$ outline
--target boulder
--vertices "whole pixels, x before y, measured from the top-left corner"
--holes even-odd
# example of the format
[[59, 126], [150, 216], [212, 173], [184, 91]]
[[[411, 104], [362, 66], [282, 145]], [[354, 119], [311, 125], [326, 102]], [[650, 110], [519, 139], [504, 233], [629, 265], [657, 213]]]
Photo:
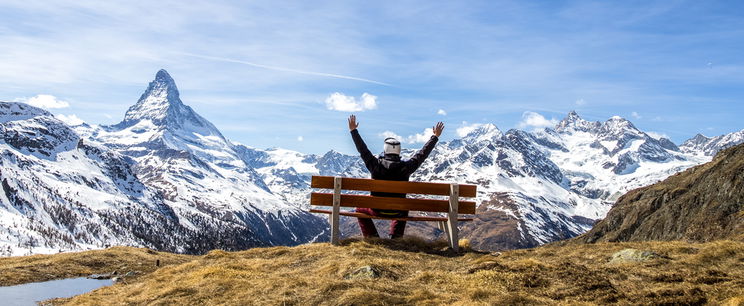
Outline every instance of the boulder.
[[344, 278], [348, 280], [365, 279], [370, 279], [379, 278], [382, 274], [380, 270], [372, 266], [368, 265], [356, 269], [353, 271], [345, 275]]
[[662, 258], [662, 256], [654, 252], [650, 251], [646, 251], [628, 248], [620, 251], [613, 254], [609, 262], [613, 264], [618, 263], [638, 262], [642, 262], [658, 258]]

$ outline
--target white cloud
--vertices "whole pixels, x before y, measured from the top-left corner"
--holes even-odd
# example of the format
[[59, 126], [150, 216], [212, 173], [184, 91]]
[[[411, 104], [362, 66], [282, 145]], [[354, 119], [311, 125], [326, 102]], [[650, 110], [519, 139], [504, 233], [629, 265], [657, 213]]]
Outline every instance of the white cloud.
[[406, 141], [409, 143], [423, 143], [429, 140], [433, 134], [433, 129], [431, 128], [427, 128], [421, 133], [419, 133], [406, 137]]
[[347, 96], [342, 93], [334, 92], [325, 100], [327, 109], [345, 112], [355, 112], [376, 109], [377, 107], [376, 96], [364, 92], [358, 102], [355, 97]]
[[535, 112], [527, 111], [522, 114], [522, 121], [518, 123], [518, 128], [522, 129], [530, 127], [537, 128], [547, 127], [551, 127], [555, 126], [558, 122], [558, 120], [554, 118], [550, 119], [547, 119], [543, 116]]
[[427, 128], [422, 131], [422, 133], [418, 133], [404, 137], [401, 136], [391, 131], [385, 131], [377, 135], [381, 137], [381, 138], [385, 138], [392, 137], [402, 142], [410, 144], [419, 143], [423, 143], [428, 141], [433, 134], [433, 128]]
[[461, 126], [456, 129], [456, 132], [457, 136], [461, 137], [465, 137], [466, 136], [473, 131], [485, 125], [486, 124], [478, 123], [469, 124], [465, 121], [463, 121]]
[[638, 119], [642, 118], [642, 116], [638, 114], [638, 113], [634, 111], [634, 112], [631, 113], [631, 115], [633, 118]]
[[304, 141], [304, 137], [302, 136], [298, 136], [297, 139], [297, 141], [301, 141], [300, 142]]
[[575, 101], [576, 106], [577, 105], [585, 105], [586, 103], [586, 101], [582, 98]]
[[446, 116], [447, 114], [447, 112], [445, 110], [441, 109], [440, 108], [437, 112], [438, 115]]
[[85, 122], [74, 114], [70, 115], [57, 114], [55, 117], [66, 124], [71, 126], [75, 126], [80, 125], [84, 123]]
[[61, 100], [54, 96], [45, 94], [40, 94], [30, 98], [18, 98], [13, 101], [19, 102], [23, 102], [36, 107], [47, 109], [51, 109], [66, 108], [70, 106], [68, 102]]
[[648, 134], [651, 137], [655, 139], [665, 138], [669, 139], [669, 137], [667, 134], [655, 132], [653, 131], [648, 131], [644, 133]]
[[391, 137], [399, 140], [403, 139], [402, 137], [395, 133], [391, 131], [385, 131], [377, 135], [384, 139], [385, 138]]

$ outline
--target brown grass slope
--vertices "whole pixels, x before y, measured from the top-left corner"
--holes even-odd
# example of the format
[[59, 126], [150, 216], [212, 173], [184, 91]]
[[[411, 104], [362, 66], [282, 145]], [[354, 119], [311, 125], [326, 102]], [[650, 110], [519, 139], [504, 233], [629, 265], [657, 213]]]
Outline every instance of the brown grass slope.
[[33, 282], [87, 276], [91, 274], [101, 274], [116, 271], [121, 274], [132, 271], [141, 275], [149, 273], [157, 269], [156, 263], [159, 259], [161, 266], [184, 263], [194, 258], [193, 256], [159, 252], [143, 248], [123, 247], [113, 247], [108, 249], [71, 253], [63, 253], [51, 255], [37, 255], [18, 257], [0, 257], [0, 286], [7, 286]]
[[[259, 248], [238, 252], [214, 251], [178, 265], [166, 266], [146, 275], [72, 298], [53, 301], [75, 305], [391, 305], [404, 304], [427, 305], [536, 305], [655, 304], [678, 305], [723, 304], [736, 305], [744, 300], [744, 242], [721, 241], [698, 244], [679, 242], [651, 242], [605, 243], [564, 246], [550, 245], [534, 249], [507, 251], [499, 256], [470, 251], [457, 255], [442, 250], [444, 243], [429, 243], [412, 238], [399, 240], [346, 240], [341, 247], [322, 243], [290, 247]], [[625, 248], [635, 248], [657, 252], [662, 256], [647, 262], [614, 264], [608, 262], [612, 254]], [[378, 278], [346, 279], [346, 275], [362, 266], [371, 266], [379, 272]], [[117, 252], [114, 257], [127, 256]]]
[[720, 239], [742, 239], [744, 231], [744, 144], [719, 152], [711, 162], [692, 168], [674, 175], [659, 183], [630, 191], [619, 199], [603, 220], [599, 222], [588, 232], [578, 237], [573, 241], [590, 243], [599, 242], [662, 240], [682, 240], [702, 242]]

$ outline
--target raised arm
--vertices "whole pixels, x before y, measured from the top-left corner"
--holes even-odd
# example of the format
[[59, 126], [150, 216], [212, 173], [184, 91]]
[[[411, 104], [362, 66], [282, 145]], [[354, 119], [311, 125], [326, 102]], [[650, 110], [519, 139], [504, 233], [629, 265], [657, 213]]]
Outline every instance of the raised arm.
[[348, 126], [353, 140], [355, 144], [356, 148], [365, 164], [366, 167], [371, 171], [378, 166], [379, 162], [370, 151], [367, 147], [360, 135], [357, 129], [359, 125], [356, 119], [355, 115], [351, 115], [348, 120]]
[[414, 155], [408, 162], [407, 169], [409, 173], [413, 173], [425, 160], [429, 155], [435, 146], [438, 141], [439, 137], [444, 129], [444, 125], [442, 122], [438, 122], [433, 128], [433, 134], [423, 147], [417, 152]]

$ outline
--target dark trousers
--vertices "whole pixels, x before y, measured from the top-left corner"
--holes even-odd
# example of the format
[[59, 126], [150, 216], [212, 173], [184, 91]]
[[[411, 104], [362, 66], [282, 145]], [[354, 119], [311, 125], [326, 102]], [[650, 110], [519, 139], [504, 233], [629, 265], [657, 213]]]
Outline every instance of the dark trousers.
[[[356, 212], [367, 214], [372, 216], [391, 217], [408, 217], [408, 211], [391, 211], [387, 210], [382, 213], [377, 210], [368, 208], [356, 208]], [[372, 220], [368, 218], [358, 218], [358, 222], [360, 226], [362, 233], [365, 238], [372, 237], [379, 237], [377, 230]], [[390, 227], [390, 233], [391, 238], [398, 238], [403, 236], [405, 231], [406, 221], [392, 220]]]

